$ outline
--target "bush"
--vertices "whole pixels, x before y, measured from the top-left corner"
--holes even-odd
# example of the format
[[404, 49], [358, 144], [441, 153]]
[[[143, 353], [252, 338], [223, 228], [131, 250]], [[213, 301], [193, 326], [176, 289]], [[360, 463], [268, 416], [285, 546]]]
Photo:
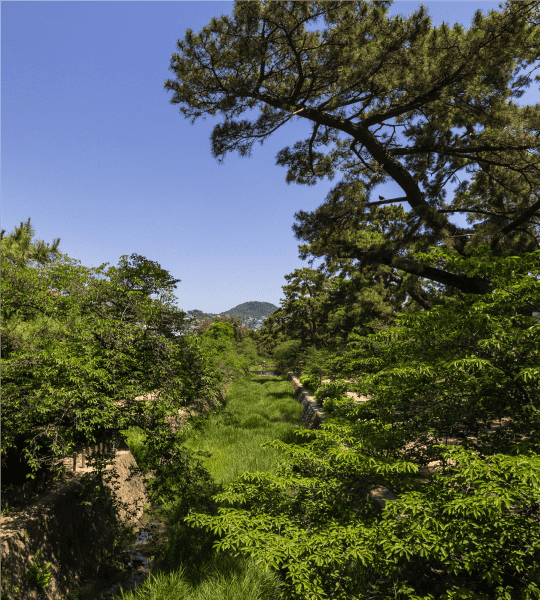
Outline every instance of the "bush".
[[[520, 257], [493, 258], [482, 248], [469, 258], [456, 258], [439, 249], [432, 253], [459, 273], [475, 273], [490, 279], [495, 287], [493, 294], [452, 297], [429, 311], [401, 316], [397, 325], [381, 333], [353, 338], [343, 360], [349, 372], [359, 378], [358, 388], [373, 395], [369, 402], [358, 404], [344, 400], [345, 383], [337, 381], [316, 392], [326, 406], [340, 407], [315, 433], [316, 439], [302, 446], [272, 440], [264, 445], [280, 449], [287, 455], [277, 476], [269, 473], [242, 473], [216, 500], [247, 508], [219, 508], [219, 515], [190, 514], [186, 521], [223, 534], [216, 547], [248, 554], [281, 570], [289, 585], [288, 598], [348, 599], [457, 600], [532, 600], [540, 598], [538, 565], [540, 558], [540, 459], [538, 455], [540, 423], [540, 325], [532, 313], [540, 310], [540, 251]], [[384, 486], [398, 497], [381, 511], [366, 496], [372, 487]], [[419, 468], [434, 460], [440, 461], [440, 472], [420, 475]], [[437, 441], [448, 434], [459, 438], [463, 447], [446, 447]], [[506, 418], [506, 426], [491, 434], [482, 434], [482, 427]]]
[[312, 376], [305, 375], [305, 376], [300, 377], [299, 381], [304, 387], [308, 388], [313, 391], [317, 391], [316, 390], [318, 386], [318, 380], [317, 380]]
[[320, 385], [315, 393], [315, 398], [319, 404], [321, 404], [326, 411], [330, 413], [334, 411], [337, 406], [338, 406], [335, 401], [347, 401], [348, 403], [353, 402], [345, 393], [351, 385], [347, 382], [343, 381], [331, 381]]
[[234, 328], [232, 324], [228, 322], [224, 322], [220, 321], [215, 323], [206, 330], [203, 335], [211, 338], [215, 340], [224, 340], [231, 341], [235, 339]]
[[303, 366], [303, 373], [311, 378], [315, 382], [317, 387], [321, 385], [322, 380], [332, 375], [330, 364], [330, 360], [335, 356], [335, 348], [331, 347], [319, 349], [312, 347], [308, 347], [302, 352]]

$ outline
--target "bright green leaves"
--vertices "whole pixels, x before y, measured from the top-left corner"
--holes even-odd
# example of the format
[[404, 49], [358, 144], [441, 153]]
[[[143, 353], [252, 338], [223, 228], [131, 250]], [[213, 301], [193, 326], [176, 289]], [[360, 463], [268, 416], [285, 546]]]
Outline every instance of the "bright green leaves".
[[[118, 266], [107, 270], [105, 265], [90, 270], [64, 255], [45, 262], [29, 265], [17, 264], [2, 252], [2, 460], [10, 452], [24, 452], [27, 462], [34, 470], [44, 466], [50, 467], [57, 457], [78, 445], [115, 439], [119, 430], [135, 424], [154, 431], [148, 442], [162, 455], [174, 439], [166, 419], [177, 416], [181, 406], [215, 402], [221, 391], [221, 376], [214, 365], [206, 359], [197, 340], [174, 335], [183, 325], [184, 314], [175, 307], [171, 289], [176, 281], [156, 263], [139, 256], [122, 257]], [[135, 401], [135, 397], [157, 390], [161, 392], [160, 401], [151, 403]], [[7, 242], [2, 239], [2, 250]]]
[[210, 327], [205, 331], [204, 336], [208, 337], [215, 340], [225, 340], [232, 341], [234, 338], [234, 333], [233, 324], [226, 322], [216, 322]]
[[471, 591], [485, 589], [479, 581], [484, 580], [486, 584], [501, 583], [503, 574], [500, 564], [523, 575], [531, 559], [540, 549], [539, 529], [528, 520], [528, 511], [540, 501], [540, 490], [537, 483], [540, 472], [539, 456], [515, 457], [497, 455], [485, 458], [459, 448], [446, 448], [443, 453], [445, 459], [453, 463], [450, 473], [437, 475], [431, 485], [422, 493], [404, 493], [395, 501], [385, 505], [382, 527], [386, 539], [385, 546], [389, 559], [399, 562], [402, 556], [418, 552], [424, 558], [445, 565], [449, 572], [474, 574], [477, 584]]
[[[509, 598], [513, 600], [538, 599], [536, 567], [540, 556], [540, 464], [538, 456], [540, 343], [537, 322], [524, 308], [540, 305], [538, 255], [495, 259], [481, 248], [477, 254], [460, 260], [444, 249], [435, 251], [429, 260], [453, 262], [452, 269], [491, 278], [498, 286], [492, 294], [444, 298], [428, 312], [402, 314], [396, 325], [371, 335], [351, 334], [347, 346], [327, 365], [334, 368], [335, 382], [320, 385], [308, 359], [305, 366], [328, 417], [315, 440], [301, 447], [275, 440], [266, 444], [282, 450], [285, 457], [279, 475], [243, 474], [219, 497], [242, 503], [243, 510], [232, 508], [216, 517], [205, 517], [205, 527], [217, 521], [224, 543], [236, 543], [241, 551], [256, 556], [280, 569], [290, 584], [287, 598], [356, 598], [424, 600]], [[355, 392], [371, 396], [370, 401], [355, 405], [344, 393], [350, 385]], [[386, 489], [393, 492], [395, 500], [387, 499], [381, 511], [372, 498]], [[362, 578], [354, 580], [345, 569], [348, 559]], [[345, 375], [358, 383], [344, 383]]]

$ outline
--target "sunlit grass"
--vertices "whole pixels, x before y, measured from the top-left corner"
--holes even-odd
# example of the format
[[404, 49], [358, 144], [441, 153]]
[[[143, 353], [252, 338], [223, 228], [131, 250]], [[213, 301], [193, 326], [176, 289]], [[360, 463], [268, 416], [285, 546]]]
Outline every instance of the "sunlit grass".
[[244, 472], [267, 471], [275, 473], [276, 460], [282, 455], [277, 449], [259, 447], [263, 442], [274, 439], [293, 440], [293, 429], [301, 427], [301, 407], [295, 399], [291, 384], [283, 377], [252, 376], [244, 384], [231, 391], [225, 412], [211, 415], [207, 426], [201, 432], [193, 430], [189, 432], [185, 444], [189, 449], [206, 451], [212, 455], [201, 460], [217, 483], [229, 484], [238, 474]]
[[208, 566], [207, 575], [199, 584], [191, 585], [186, 577], [182, 567], [167, 573], [158, 573], [147, 578], [142, 585], [132, 592], [121, 592], [121, 598], [127, 600], [276, 600], [280, 599], [279, 582], [276, 577], [267, 567], [257, 564], [253, 561], [236, 558], [227, 553], [215, 556]]
[[[307, 443], [307, 439], [296, 435], [293, 430], [302, 427], [300, 406], [295, 397], [292, 385], [284, 376], [264, 376], [248, 375], [233, 384], [227, 395], [225, 408], [209, 415], [199, 428], [191, 428], [186, 434], [184, 444], [189, 450], [209, 453], [200, 459], [221, 490], [242, 473], [260, 471], [276, 473], [278, 460], [283, 458], [282, 453], [272, 448], [260, 448], [263, 442], [276, 439], [294, 443]], [[235, 557], [231, 552], [216, 552], [211, 546], [216, 537], [212, 534], [188, 527], [183, 521], [186, 513], [172, 502], [164, 505], [168, 528], [169, 540], [163, 548], [165, 566], [149, 577], [134, 591], [121, 593], [124, 600], [152, 599], [157, 600], [235, 600], [240, 598], [250, 600], [277, 600], [283, 597], [283, 583], [276, 572], [246, 556]], [[145, 433], [135, 428], [126, 432], [127, 442], [141, 468], [145, 468], [144, 453]]]

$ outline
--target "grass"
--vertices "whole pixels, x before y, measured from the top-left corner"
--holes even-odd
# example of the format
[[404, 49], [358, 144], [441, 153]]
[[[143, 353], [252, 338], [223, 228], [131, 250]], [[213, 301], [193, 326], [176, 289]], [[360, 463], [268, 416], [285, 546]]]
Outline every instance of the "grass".
[[275, 367], [276, 366], [272, 364], [268, 364], [264, 365], [261, 363], [259, 364], [254, 365], [256, 366], [250, 366], [250, 370], [253, 371], [259, 371], [268, 369], [272, 368], [273, 370]]
[[[300, 406], [295, 397], [292, 385], [284, 376], [258, 376], [249, 374], [234, 383], [227, 394], [225, 409], [211, 414], [199, 427], [190, 429], [186, 434], [185, 445], [189, 450], [206, 452], [201, 461], [220, 491], [243, 472], [267, 471], [276, 474], [278, 459], [282, 459], [282, 454], [274, 448], [261, 448], [260, 444], [265, 441], [276, 439], [294, 443], [308, 443], [306, 438], [300, 438], [292, 430], [302, 427]], [[218, 553], [211, 547], [216, 538], [213, 534], [190, 528], [183, 521], [185, 510], [181, 503], [169, 502], [162, 505], [168, 525], [169, 538], [162, 550], [163, 559], [161, 567], [135, 590], [120, 593], [124, 600], [235, 600], [239, 598], [247, 600], [277, 600], [283, 598], [283, 583], [278, 574], [265, 565], [256, 564], [250, 557], [238, 556], [226, 551]], [[144, 431], [133, 429], [127, 432], [127, 442], [137, 460], [144, 464]]]

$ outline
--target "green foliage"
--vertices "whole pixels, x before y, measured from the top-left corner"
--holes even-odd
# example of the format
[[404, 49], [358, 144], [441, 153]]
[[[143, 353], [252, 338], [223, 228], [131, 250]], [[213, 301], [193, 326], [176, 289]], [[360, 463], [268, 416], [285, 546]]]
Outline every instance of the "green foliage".
[[405, 295], [393, 297], [391, 288], [386, 289], [384, 283], [365, 277], [355, 269], [347, 265], [351, 279], [347, 280], [340, 276], [332, 277], [335, 266], [326, 274], [320, 269], [298, 269], [284, 277], [291, 283], [283, 287], [285, 298], [280, 309], [270, 315], [258, 334], [260, 340], [276, 348], [278, 337], [302, 340], [305, 356], [319, 353], [320, 361], [310, 356], [309, 361], [313, 369], [318, 361], [317, 371], [320, 377], [325, 373], [324, 363], [325, 359], [324, 349], [335, 351], [344, 344], [350, 332], [356, 327], [362, 327], [366, 333], [371, 333], [379, 327], [373, 328], [373, 322], [386, 323], [391, 319], [396, 309], [405, 299]]
[[[123, 430], [139, 426], [148, 436], [143, 464], [155, 467], [149, 489], [152, 495], [181, 494], [187, 504], [208, 486], [207, 475], [193, 456], [181, 447], [181, 435], [169, 424], [185, 406], [202, 409], [218, 404], [223, 392], [223, 374], [197, 337], [174, 335], [183, 327], [184, 313], [176, 308], [171, 289], [176, 281], [156, 263], [137, 255], [122, 256], [117, 267], [87, 268], [62, 253], [50, 260], [18, 260], [18, 251], [8, 237], [2, 240], [2, 464], [10, 457], [21, 455], [30, 469], [31, 478], [41, 469], [51, 470], [55, 479], [59, 475], [58, 460], [78, 447], [101, 442], [119, 442]], [[105, 456], [89, 459], [98, 472], [97, 480], [84, 479], [80, 498], [83, 504], [100, 498], [133, 514], [133, 506], [107, 494], [100, 483], [118, 477], [115, 467], [105, 473], [113, 458]], [[116, 547], [124, 527], [112, 519], [110, 547]], [[166, 476], [172, 468], [176, 471], [178, 491], [167, 488]], [[134, 400], [151, 392], [159, 394], [155, 400]], [[27, 255], [31, 255], [32, 242], [23, 239]]]
[[204, 335], [211, 338], [215, 340], [225, 340], [229, 341], [234, 339], [234, 331], [232, 323], [222, 322], [216, 322], [210, 327], [205, 331]]
[[319, 383], [317, 378], [316, 378], [312, 376], [306, 375], [299, 378], [300, 382], [304, 387], [313, 389], [317, 387], [318, 383]]
[[40, 557], [41, 550], [38, 550], [32, 565], [31, 565], [29, 570], [25, 572], [25, 577], [29, 583], [42, 590], [48, 587], [53, 576], [53, 575], [49, 570], [53, 563], [42, 564]]
[[[416, 255], [435, 244], [452, 248], [464, 257], [469, 248], [488, 243], [499, 257], [538, 249], [540, 163], [537, 108], [512, 103], [532, 81], [527, 75], [515, 77], [519, 70], [538, 58], [540, 13], [537, 1], [505, 2], [500, 11], [476, 12], [471, 27], [432, 27], [425, 5], [407, 18], [386, 15], [391, 2], [235, 2], [232, 14], [215, 18], [197, 34], [187, 29], [169, 63], [175, 78], [165, 80], [165, 89], [172, 92], [171, 103], [180, 105], [180, 113], [191, 121], [221, 114], [224, 121], [215, 125], [211, 137], [211, 152], [221, 162], [230, 151], [249, 157], [254, 143], [268, 139], [275, 131], [294, 119], [305, 119], [312, 129], [307, 137], [279, 151], [276, 163], [287, 168], [286, 181], [309, 186], [340, 173], [344, 176], [330, 192], [325, 203], [312, 213], [297, 212], [294, 233], [303, 242], [300, 257], [325, 257], [328, 266], [338, 262], [344, 274], [354, 260], [365, 290], [362, 311], [379, 304], [379, 296], [403, 297], [409, 310], [428, 309], [440, 295], [458, 291], [481, 294], [492, 291], [482, 278], [449, 271], [444, 266], [419, 262]], [[291, 324], [300, 331], [288, 337], [319, 343], [313, 313], [322, 310], [315, 296], [305, 301], [306, 317]], [[396, 198], [372, 197], [376, 186], [392, 180], [404, 193]], [[459, 184], [452, 199], [446, 199], [445, 184], [464, 172], [473, 176]], [[469, 227], [456, 227], [451, 216], [467, 214]], [[388, 136], [387, 127], [403, 131], [406, 143]], [[254, 120], [242, 118], [244, 112], [260, 109]], [[335, 318], [346, 323], [347, 313]]]
[[316, 383], [316, 387], [320, 386], [324, 378], [333, 377], [331, 362], [337, 352], [336, 346], [328, 346], [317, 351], [314, 347], [306, 347], [302, 355], [303, 361], [303, 365], [302, 372], [311, 377]]
[[315, 394], [315, 398], [318, 403], [322, 405], [326, 412], [330, 414], [333, 413], [336, 405], [335, 401], [344, 400], [349, 400], [345, 394], [345, 393], [351, 385], [347, 382], [343, 381], [329, 381], [331, 382], [322, 383], [318, 388]]
[[[521, 257], [496, 258], [487, 254], [486, 248], [481, 248], [465, 260], [438, 249], [433, 255], [447, 262], [447, 267], [490, 278], [496, 290], [487, 296], [466, 295], [460, 300], [453, 298], [446, 299], [429, 311], [401, 316], [396, 327], [372, 336], [350, 336], [348, 352], [333, 361], [347, 375], [360, 373], [362, 377], [356, 387], [364, 394], [373, 394], [373, 400], [359, 411], [359, 416], [377, 411], [379, 422], [392, 423], [397, 412], [403, 420], [403, 430], [410, 440], [455, 437], [465, 446], [489, 454], [494, 452], [515, 453], [529, 449], [537, 451], [540, 426], [537, 385], [540, 375], [540, 327], [532, 312], [540, 307], [538, 251]], [[415, 448], [415, 457], [425, 463], [433, 456], [427, 448]], [[398, 451], [388, 446], [388, 452]]]
[[6, 229], [0, 232], [2, 258], [18, 265], [25, 265], [35, 263], [44, 264], [60, 256], [61, 254], [58, 249], [60, 238], [54, 240], [51, 247], [42, 240], [32, 240], [35, 234], [34, 228], [30, 225], [30, 217], [26, 223], [21, 222], [19, 227], [15, 227], [13, 232], [4, 237]]
[[214, 365], [226, 380], [238, 377], [244, 377], [249, 370], [249, 366], [251, 362], [256, 356], [256, 352], [251, 342], [241, 336], [237, 337], [231, 323], [227, 322], [216, 322], [204, 332], [200, 339], [200, 347], [208, 363]]
[[281, 370], [291, 369], [294, 371], [298, 370], [300, 364], [302, 353], [303, 344], [301, 340], [289, 340], [282, 343], [275, 348], [273, 352], [273, 359], [275, 362], [278, 369]]
[[[357, 405], [342, 395], [348, 384], [338, 380], [318, 390], [319, 399], [333, 407], [322, 427], [314, 441], [302, 446], [276, 441], [266, 443], [287, 455], [278, 474], [245, 472], [214, 499], [231, 504], [231, 508], [219, 508], [219, 515], [191, 514], [184, 521], [220, 536], [215, 548], [244, 553], [281, 571], [288, 584], [287, 598], [382, 599], [393, 597], [414, 600], [459, 598], [529, 600], [540, 597], [540, 580], [536, 567], [540, 558], [540, 460], [538, 456], [540, 325], [531, 311], [540, 311], [540, 251], [519, 257], [495, 258], [483, 246], [464, 259], [439, 248], [420, 260], [443, 260], [447, 269], [491, 279], [495, 291], [491, 294], [444, 298], [430, 311], [402, 315], [395, 326], [375, 334], [352, 336], [347, 352], [333, 361], [358, 379], [357, 392], [373, 394], [369, 402]], [[367, 494], [382, 485], [398, 498], [387, 502], [381, 512]], [[502, 427], [488, 434], [485, 426], [501, 419]], [[454, 436], [462, 447], [443, 445], [448, 436]], [[428, 464], [440, 466], [426, 470]]]
[[[75, 443], [92, 442], [96, 436], [112, 436], [129, 422], [148, 425], [145, 405], [128, 400], [122, 408], [118, 403], [155, 390], [162, 393], [162, 413], [177, 413], [174, 407], [218, 397], [221, 375], [210, 369], [196, 340], [171, 335], [175, 328], [182, 324], [183, 314], [171, 304], [172, 299], [166, 287], [156, 301], [140, 291], [126, 288], [124, 274], [119, 278], [117, 269], [106, 271], [105, 264], [95, 269], [84, 268], [68, 257], [63, 256], [55, 262], [37, 267], [15, 267], [5, 260], [3, 267], [2, 290], [3, 341], [7, 350], [3, 355], [3, 453], [18, 440], [30, 440], [24, 449], [28, 462], [36, 468], [40, 462], [36, 454], [41, 448], [50, 454], [70, 453]], [[58, 290], [55, 298], [46, 289]]]

